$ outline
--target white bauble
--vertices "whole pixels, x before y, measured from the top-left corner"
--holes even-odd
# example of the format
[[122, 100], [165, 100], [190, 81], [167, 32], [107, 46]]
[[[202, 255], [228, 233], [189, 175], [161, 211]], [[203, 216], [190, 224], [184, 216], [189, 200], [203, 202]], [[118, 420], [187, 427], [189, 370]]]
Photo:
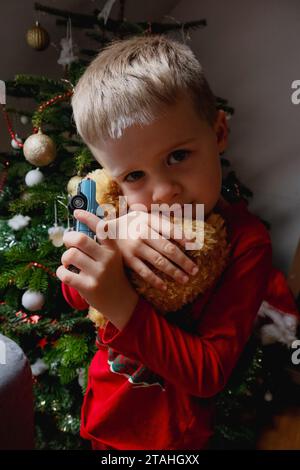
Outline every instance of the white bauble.
[[18, 214], [8, 220], [8, 224], [12, 229], [16, 231], [22, 229], [27, 226], [29, 222], [32, 219], [28, 216], [23, 216], [22, 214]]
[[27, 310], [31, 311], [35, 311], [40, 310], [43, 306], [45, 302], [45, 298], [43, 294], [39, 292], [30, 290], [27, 290], [23, 295], [21, 300], [22, 304]]
[[22, 139], [17, 136], [17, 134], [15, 134], [15, 138], [11, 140], [11, 146], [15, 149], [19, 149], [22, 148], [18, 146], [17, 142], [22, 143]]
[[22, 115], [20, 118], [21, 123], [24, 125], [25, 125], [29, 122], [29, 118], [25, 115]]
[[37, 169], [31, 170], [26, 174], [25, 178], [25, 182], [28, 187], [31, 187], [41, 183], [44, 179], [44, 176], [42, 172], [41, 172], [38, 167]]

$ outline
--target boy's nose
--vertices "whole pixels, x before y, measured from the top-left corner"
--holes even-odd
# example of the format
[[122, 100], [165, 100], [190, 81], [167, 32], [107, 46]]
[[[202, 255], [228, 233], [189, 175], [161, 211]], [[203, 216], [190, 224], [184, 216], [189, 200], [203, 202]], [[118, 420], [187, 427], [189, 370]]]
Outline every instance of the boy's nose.
[[178, 197], [182, 193], [180, 185], [174, 182], [169, 182], [165, 181], [159, 183], [155, 185], [154, 186], [152, 194], [152, 199], [153, 203], [159, 204], [162, 203], [172, 204], [173, 203], [178, 202]]

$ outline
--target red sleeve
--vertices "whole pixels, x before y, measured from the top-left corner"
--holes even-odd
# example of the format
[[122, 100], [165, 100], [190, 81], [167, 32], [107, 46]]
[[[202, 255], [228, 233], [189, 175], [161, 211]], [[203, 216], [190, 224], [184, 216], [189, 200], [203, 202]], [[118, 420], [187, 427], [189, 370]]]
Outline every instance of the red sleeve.
[[82, 298], [76, 289], [63, 283], [61, 283], [61, 287], [63, 295], [67, 303], [72, 307], [78, 310], [84, 310], [88, 308], [89, 308], [89, 304]]
[[252, 331], [257, 313], [265, 294], [272, 265], [272, 243], [260, 240], [260, 243], [244, 244], [244, 249], [238, 251], [224, 272], [209, 301], [199, 313], [198, 330], [194, 333], [187, 332], [169, 322], [162, 316], [157, 314], [150, 304], [145, 300], [140, 298], [132, 316], [121, 332], [112, 323], [108, 322], [104, 329], [99, 329], [99, 334], [103, 342], [122, 354], [138, 361], [171, 383], [180, 386], [190, 394], [201, 397], [212, 397], [224, 387]]

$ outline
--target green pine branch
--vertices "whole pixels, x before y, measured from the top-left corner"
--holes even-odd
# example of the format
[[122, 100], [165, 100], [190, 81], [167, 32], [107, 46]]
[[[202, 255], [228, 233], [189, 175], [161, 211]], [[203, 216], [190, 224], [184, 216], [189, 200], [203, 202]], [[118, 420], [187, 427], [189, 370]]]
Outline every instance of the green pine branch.
[[62, 384], [69, 384], [78, 374], [77, 369], [86, 365], [87, 365], [89, 357], [89, 350], [86, 338], [78, 336], [63, 335], [56, 343], [55, 346], [44, 355], [44, 360], [49, 366], [49, 372], [58, 375]]

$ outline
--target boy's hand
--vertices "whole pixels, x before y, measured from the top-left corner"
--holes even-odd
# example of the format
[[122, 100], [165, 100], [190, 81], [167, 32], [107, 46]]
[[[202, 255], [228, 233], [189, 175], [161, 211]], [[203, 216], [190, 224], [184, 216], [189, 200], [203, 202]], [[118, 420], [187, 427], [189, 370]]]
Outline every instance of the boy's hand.
[[[166, 284], [142, 261], [145, 260], [161, 271], [173, 278], [178, 282], [183, 283], [187, 282], [188, 278], [186, 273], [195, 275], [198, 270], [197, 265], [189, 258], [173, 243], [165, 237], [174, 238], [175, 230], [175, 226], [167, 218], [157, 214], [150, 214], [140, 211], [132, 211], [116, 219], [106, 220], [108, 232], [116, 234], [116, 243], [122, 255], [126, 265], [137, 273], [147, 282], [154, 287], [164, 290]], [[99, 222], [99, 218], [87, 211], [77, 210], [74, 213], [75, 218], [88, 225], [97, 234], [97, 238], [101, 239], [101, 234], [103, 226], [103, 221]], [[143, 236], [137, 238], [128, 238], [126, 239], [118, 238], [119, 234], [128, 233], [130, 237], [129, 224], [138, 219], [139, 228], [138, 232]], [[192, 238], [184, 237], [176, 240], [183, 245]]]
[[[90, 305], [98, 310], [119, 329], [123, 329], [133, 312], [138, 299], [138, 295], [130, 283], [124, 270], [122, 256], [115, 241], [108, 239], [101, 241], [101, 245], [83, 233], [73, 231], [65, 233], [63, 239], [64, 243], [69, 249], [63, 253], [61, 260], [62, 265], [58, 267], [56, 273], [58, 277], [62, 282], [75, 288], [79, 293]], [[78, 268], [81, 272], [75, 273], [70, 271], [66, 268], [71, 264]], [[98, 223], [105, 225], [107, 223], [100, 220], [96, 217]], [[94, 232], [94, 228], [87, 220], [87, 223]], [[120, 299], [122, 299], [122, 303], [120, 306]]]

